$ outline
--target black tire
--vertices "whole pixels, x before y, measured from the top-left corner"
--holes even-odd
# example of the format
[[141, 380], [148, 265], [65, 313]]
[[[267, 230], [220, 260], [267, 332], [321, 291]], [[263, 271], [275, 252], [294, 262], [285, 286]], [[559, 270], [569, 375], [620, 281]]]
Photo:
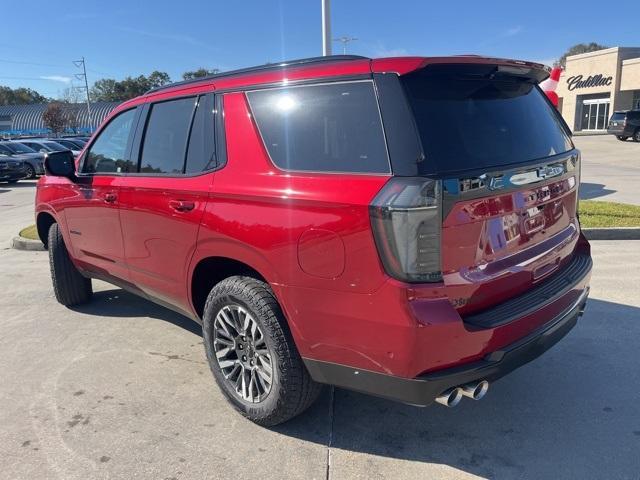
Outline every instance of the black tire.
[[640, 142], [640, 128], [637, 128], [635, 132], [633, 138], [634, 142]]
[[625, 136], [617, 136], [617, 139], [621, 141], [625, 141], [629, 138]]
[[7, 183], [10, 184], [14, 184], [18, 182], [19, 180], [17, 179], [13, 179], [15, 180], [8, 180]]
[[25, 168], [25, 171], [27, 175], [26, 179], [35, 179], [37, 175], [36, 176], [36, 172], [33, 166], [29, 164], [27, 164]]
[[92, 296], [92, 287], [91, 280], [82, 276], [72, 262], [67, 251], [60, 229], [57, 223], [51, 225], [48, 234], [48, 245], [50, 269], [54, 291], [57, 301], [63, 305], [68, 306], [72, 306], [88, 302]]
[[[269, 286], [263, 282], [250, 277], [234, 276], [226, 279], [214, 286], [208, 296], [203, 316], [204, 345], [211, 370], [218, 385], [231, 405], [248, 419], [262, 426], [273, 426], [284, 422], [298, 415], [308, 408], [317, 398], [323, 386], [312, 380], [304, 365], [295, 345], [282, 311]], [[216, 331], [215, 320], [222, 309], [228, 307], [245, 309], [258, 326], [270, 355], [272, 370], [272, 379], [270, 389], [263, 398], [255, 402], [248, 401], [236, 389], [232, 381], [226, 378], [217, 359], [214, 341], [219, 335]], [[231, 351], [237, 351], [238, 345], [235, 340]]]

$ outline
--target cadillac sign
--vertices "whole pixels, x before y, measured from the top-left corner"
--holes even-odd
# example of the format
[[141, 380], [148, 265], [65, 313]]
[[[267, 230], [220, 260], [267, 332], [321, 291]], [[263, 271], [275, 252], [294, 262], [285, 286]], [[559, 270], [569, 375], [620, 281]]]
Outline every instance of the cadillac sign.
[[601, 74], [598, 74], [587, 77], [585, 80], [583, 75], [572, 76], [567, 79], [567, 87], [569, 91], [577, 89], [588, 88], [592, 87], [611, 86], [613, 78], [612, 76], [605, 77]]

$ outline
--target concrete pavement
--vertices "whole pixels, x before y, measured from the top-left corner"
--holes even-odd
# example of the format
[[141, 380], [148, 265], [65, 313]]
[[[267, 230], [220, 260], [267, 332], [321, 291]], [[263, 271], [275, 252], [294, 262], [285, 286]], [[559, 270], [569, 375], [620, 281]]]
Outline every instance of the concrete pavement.
[[640, 468], [640, 376], [638, 352], [640, 333], [640, 272], [631, 266], [640, 265], [640, 241], [604, 241], [592, 243], [595, 264], [591, 298], [585, 316], [565, 339], [539, 359], [494, 384], [482, 402], [463, 401], [455, 410], [438, 406], [420, 409], [341, 390], [327, 390], [308, 413], [276, 429], [263, 429], [243, 419], [227, 405], [208, 371], [198, 325], [182, 317], [101, 282], [94, 282], [97, 292], [93, 303], [71, 311], [56, 303], [51, 289], [46, 253], [9, 250], [5, 245], [18, 228], [32, 221], [32, 199], [26, 187], [0, 187], [0, 261], [3, 282], [0, 303], [0, 458], [3, 479], [205, 479], [213, 478], [314, 479], [513, 478], [637, 479]]
[[590, 136], [577, 136], [573, 138], [575, 144], [582, 152], [582, 181], [580, 197], [586, 199], [603, 200], [640, 205], [640, 143], [629, 141], [621, 142], [612, 135], [594, 135]]

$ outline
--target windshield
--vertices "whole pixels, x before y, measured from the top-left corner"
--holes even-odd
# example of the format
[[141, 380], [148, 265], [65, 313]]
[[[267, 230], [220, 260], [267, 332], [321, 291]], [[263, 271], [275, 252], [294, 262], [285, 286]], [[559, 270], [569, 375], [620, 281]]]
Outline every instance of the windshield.
[[8, 148], [15, 153], [36, 153], [35, 150], [34, 150], [30, 148], [25, 145], [18, 143], [9, 143], [11, 144], [7, 144], [7, 148]]
[[42, 145], [49, 151], [55, 151], [68, 150], [68, 148], [56, 142], [49, 141], [47, 142], [42, 142]]
[[525, 78], [499, 74], [494, 66], [486, 65], [452, 65], [429, 67], [423, 70], [401, 77], [409, 98], [423, 146], [426, 158], [420, 165], [421, 174], [440, 174], [466, 170], [499, 167], [540, 159], [565, 152], [574, 148], [558, 116], [535, 84]]

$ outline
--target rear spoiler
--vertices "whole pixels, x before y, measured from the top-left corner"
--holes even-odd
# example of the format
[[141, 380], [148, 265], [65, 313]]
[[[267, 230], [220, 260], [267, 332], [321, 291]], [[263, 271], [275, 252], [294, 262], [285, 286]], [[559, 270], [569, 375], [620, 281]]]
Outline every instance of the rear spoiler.
[[371, 68], [373, 73], [388, 73], [393, 72], [399, 75], [404, 75], [420, 69], [426, 68], [431, 65], [442, 65], [446, 64], [457, 65], [471, 64], [480, 65], [494, 65], [504, 71], [512, 75], [525, 77], [539, 83], [550, 76], [551, 69], [543, 64], [518, 60], [488, 57], [484, 57], [475, 55], [459, 55], [461, 56], [437, 57], [406, 57], [374, 59], [371, 63]]

